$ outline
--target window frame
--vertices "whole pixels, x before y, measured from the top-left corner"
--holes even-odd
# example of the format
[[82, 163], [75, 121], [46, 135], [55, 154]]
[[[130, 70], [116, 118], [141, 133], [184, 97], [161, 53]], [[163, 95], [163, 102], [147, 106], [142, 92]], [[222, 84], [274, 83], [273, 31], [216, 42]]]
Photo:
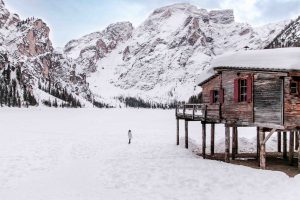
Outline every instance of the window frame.
[[220, 103], [220, 94], [218, 90], [213, 90], [213, 103]]
[[[298, 84], [300, 84], [296, 81], [291, 81], [290, 86], [290, 93], [296, 95], [298, 94], [298, 86], [299, 88]], [[292, 88], [296, 89], [295, 90], [295, 92], [292, 91]], [[292, 87], [292, 84], [295, 84], [295, 87]]]
[[247, 94], [248, 95], [247, 91], [248, 89], [247, 79], [241, 78], [243, 79], [239, 79], [238, 83], [239, 91], [239, 95], [238, 93], [239, 99], [238, 97], [239, 102], [247, 102], [248, 98]]

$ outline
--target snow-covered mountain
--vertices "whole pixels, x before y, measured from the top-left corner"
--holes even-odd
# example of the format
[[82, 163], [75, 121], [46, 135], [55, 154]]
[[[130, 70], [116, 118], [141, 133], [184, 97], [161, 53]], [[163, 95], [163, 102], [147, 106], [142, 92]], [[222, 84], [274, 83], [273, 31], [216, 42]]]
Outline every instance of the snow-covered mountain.
[[[87, 64], [83, 64], [85, 71], [89, 71], [87, 80], [93, 93], [99, 98], [109, 102], [115, 97], [120, 96], [129, 96], [140, 97], [147, 100], [152, 100], [158, 102], [169, 102], [175, 100], [185, 100], [194, 93], [197, 77], [201, 76], [202, 70], [209, 66], [213, 57], [229, 51], [240, 51], [247, 45], [252, 49], [257, 49], [262, 48], [271, 42], [274, 38], [283, 28], [286, 22], [271, 24], [261, 27], [255, 28], [248, 24], [235, 22], [234, 15], [232, 10], [218, 10], [210, 11], [188, 4], [177, 4], [160, 8], [155, 10], [141, 25], [133, 29], [130, 23], [121, 23], [112, 25], [113, 29], [121, 30], [114, 35], [122, 38], [119, 43], [114, 42], [114, 48], [102, 48], [110, 45], [110, 40], [101, 38], [110, 38], [105, 35], [106, 30], [100, 33], [93, 33], [77, 40], [72, 41], [66, 45], [65, 50], [66, 55], [73, 58], [80, 63], [91, 63], [91, 65]], [[98, 45], [100, 39], [101, 45]], [[120, 32], [123, 37], [119, 36]]]
[[287, 25], [285, 27], [274, 39], [270, 44], [266, 46], [267, 49], [272, 48], [292, 47], [300, 47], [300, 15], [298, 18], [292, 21]]
[[[85, 76], [81, 74], [77, 74], [75, 71], [76, 64], [70, 59], [60, 52], [54, 50], [49, 36], [50, 28], [41, 19], [37, 19], [33, 17], [22, 21], [19, 16], [10, 12], [5, 6], [4, 2], [0, 0], [0, 54], [3, 56], [8, 58], [8, 62], [0, 66], [0, 73], [6, 70], [14, 74], [14, 70], [10, 70], [16, 68], [20, 69], [21, 77], [17, 82], [17, 90], [22, 98], [24, 89], [30, 88], [31, 93], [39, 100], [43, 101], [46, 97], [47, 101], [52, 95], [44, 93], [38, 85], [44, 86], [46, 92], [51, 93], [51, 90], [64, 91], [64, 92], [79, 98], [89, 98], [90, 94], [87, 83], [85, 81]], [[11, 80], [7, 80], [6, 84], [10, 85], [12, 81], [14, 81], [12, 76]], [[4, 78], [0, 76], [1, 80]]]
[[[59, 97], [67, 92], [82, 101], [87, 100], [91, 102], [93, 98], [97, 101], [107, 103], [115, 106], [120, 104], [119, 97], [131, 97], [140, 98], [150, 102], [169, 103], [178, 100], [185, 100], [199, 90], [195, 87], [197, 79], [205, 68], [209, 67], [212, 59], [217, 55], [230, 51], [242, 51], [246, 45], [251, 49], [260, 49], [268, 45], [284, 28], [287, 22], [266, 25], [262, 27], [253, 27], [246, 23], [235, 22], [233, 10], [216, 10], [210, 11], [188, 4], [177, 4], [156, 9], [142, 24], [134, 28], [130, 22], [121, 22], [110, 25], [102, 31], [96, 32], [68, 42], [62, 50], [54, 50], [49, 35], [50, 29], [41, 19], [29, 18], [22, 21], [17, 14], [10, 13], [5, 7], [4, 0], [0, 0], [0, 54], [8, 56], [9, 64], [22, 70], [21, 81], [17, 83], [21, 97], [23, 87], [29, 87], [32, 92], [39, 99], [53, 99], [53, 96]], [[7, 69], [8, 65], [0, 65], [0, 73]]]

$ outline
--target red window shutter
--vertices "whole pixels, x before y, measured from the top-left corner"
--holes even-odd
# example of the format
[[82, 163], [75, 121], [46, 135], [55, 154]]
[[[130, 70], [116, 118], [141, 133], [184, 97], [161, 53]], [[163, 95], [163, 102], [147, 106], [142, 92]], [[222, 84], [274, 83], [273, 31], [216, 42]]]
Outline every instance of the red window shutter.
[[222, 87], [219, 92], [219, 97], [221, 105], [222, 104], [224, 103], [224, 90]]
[[234, 82], [234, 102], [237, 103], [239, 102], [239, 79], [235, 79]]
[[213, 104], [214, 102], [214, 90], [211, 90], [210, 93], [210, 104]]
[[250, 103], [252, 102], [252, 95], [253, 97], [252, 93], [253, 89], [252, 84], [253, 80], [252, 75], [249, 75], [247, 79], [247, 102]]

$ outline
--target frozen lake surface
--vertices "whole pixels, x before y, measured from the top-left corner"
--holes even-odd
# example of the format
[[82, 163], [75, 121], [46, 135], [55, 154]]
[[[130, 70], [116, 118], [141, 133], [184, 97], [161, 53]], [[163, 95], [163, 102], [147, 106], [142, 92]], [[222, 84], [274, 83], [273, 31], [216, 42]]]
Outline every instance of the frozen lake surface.
[[[241, 166], [232, 165], [217, 161], [205, 160], [194, 155], [191, 151], [175, 145], [176, 133], [175, 111], [132, 109], [110, 109], [104, 110], [80, 109], [76, 110], [50, 109], [0, 109], [0, 200], [90, 200], [109, 199], [166, 200], [170, 199], [187, 200], [226, 200], [269, 199], [276, 200], [289, 199], [300, 199], [300, 176], [290, 178], [282, 172], [263, 171]], [[201, 138], [201, 124], [196, 122], [191, 124], [190, 133], [193, 142], [198, 146]], [[255, 142], [250, 138], [255, 137], [255, 130], [247, 129], [241, 129], [240, 134], [247, 141], [248, 149], [255, 148]], [[218, 125], [216, 136], [221, 143], [224, 133], [222, 127]], [[128, 145], [127, 132], [130, 128], [134, 134], [132, 144]], [[183, 136], [183, 124], [181, 124], [181, 136]]]

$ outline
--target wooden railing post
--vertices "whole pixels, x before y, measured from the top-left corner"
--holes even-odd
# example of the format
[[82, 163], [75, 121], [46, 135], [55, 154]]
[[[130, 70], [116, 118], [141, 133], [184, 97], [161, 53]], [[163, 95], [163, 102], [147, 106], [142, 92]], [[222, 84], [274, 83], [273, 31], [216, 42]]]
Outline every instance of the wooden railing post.
[[285, 130], [283, 133], [283, 158], [286, 159], [287, 159], [287, 133]]
[[230, 128], [226, 123], [225, 128], [225, 162], [229, 163], [230, 161]]
[[183, 106], [183, 117], [185, 117], [186, 107], [185, 103]]
[[265, 133], [262, 128], [259, 129], [259, 133], [260, 149], [260, 168], [262, 169], [266, 169], [266, 150], [264, 141], [265, 137]]
[[192, 118], [194, 121], [195, 117], [195, 105], [193, 105], [193, 114]]
[[177, 128], [176, 131], [177, 131], [176, 138], [176, 142], [178, 146], [179, 144], [179, 120], [177, 117], [176, 121], [177, 121], [176, 125], [177, 123]]
[[289, 153], [289, 164], [292, 165], [293, 165], [294, 150], [294, 131], [290, 131], [290, 138]]

